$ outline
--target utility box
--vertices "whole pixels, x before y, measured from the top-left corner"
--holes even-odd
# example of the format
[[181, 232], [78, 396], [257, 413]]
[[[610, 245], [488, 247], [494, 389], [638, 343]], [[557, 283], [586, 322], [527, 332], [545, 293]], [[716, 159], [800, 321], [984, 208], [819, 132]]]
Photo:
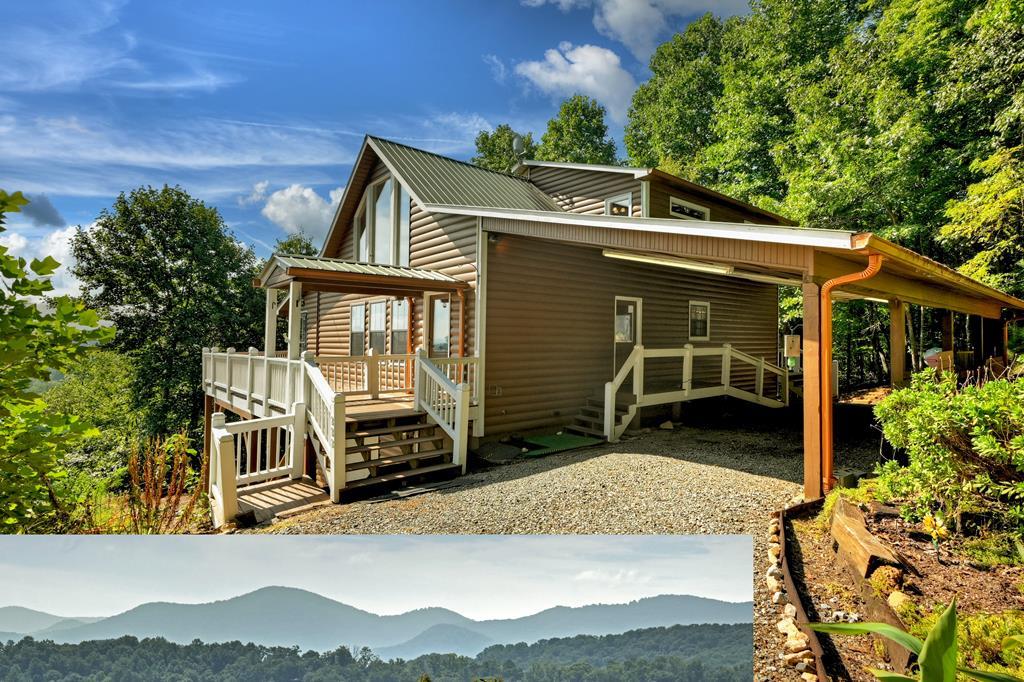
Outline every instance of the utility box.
[[783, 341], [783, 353], [788, 370], [792, 373], [799, 373], [802, 371], [801, 360], [801, 341], [802, 339], [800, 335], [784, 335]]

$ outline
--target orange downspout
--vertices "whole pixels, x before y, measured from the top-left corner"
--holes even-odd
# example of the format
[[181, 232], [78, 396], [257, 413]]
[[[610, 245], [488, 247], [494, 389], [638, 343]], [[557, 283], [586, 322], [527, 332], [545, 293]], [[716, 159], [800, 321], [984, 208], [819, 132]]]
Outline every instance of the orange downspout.
[[841, 276], [825, 281], [820, 290], [820, 314], [821, 336], [819, 345], [820, 363], [821, 447], [821, 468], [823, 480], [823, 489], [826, 493], [831, 489], [833, 477], [833, 405], [831, 389], [832, 383], [832, 310], [831, 291], [838, 286], [868, 279], [874, 276], [881, 270], [883, 258], [882, 254], [872, 253], [868, 255], [868, 266], [862, 271]]

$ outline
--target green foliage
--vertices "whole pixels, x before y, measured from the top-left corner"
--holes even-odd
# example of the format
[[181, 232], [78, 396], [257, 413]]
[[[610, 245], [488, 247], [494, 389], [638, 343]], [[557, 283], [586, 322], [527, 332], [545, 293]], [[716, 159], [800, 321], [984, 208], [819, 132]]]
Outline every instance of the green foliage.
[[123, 354], [101, 349], [90, 349], [62, 380], [46, 391], [42, 399], [55, 411], [76, 416], [82, 421], [96, 427], [98, 433], [79, 442], [64, 456], [63, 465], [96, 479], [109, 480], [115, 489], [124, 484], [127, 464], [137, 432], [140, 415], [133, 407], [132, 387], [134, 380], [134, 369], [129, 358]]
[[[500, 124], [493, 131], [481, 130], [475, 138], [476, 154], [470, 161], [475, 165], [495, 171], [510, 173], [521, 159], [534, 159], [538, 150], [531, 133], [520, 134], [507, 124]], [[523, 142], [523, 152], [521, 157], [515, 154], [513, 146], [514, 139], [518, 134]]]
[[563, 101], [556, 117], [551, 119], [537, 149], [537, 159], [549, 161], [602, 164], [616, 164], [616, 150], [614, 141], [609, 137], [605, 117], [606, 109], [592, 98], [577, 94]]
[[1024, 381], [1007, 378], [960, 386], [950, 372], [938, 377], [932, 369], [915, 375], [910, 386], [893, 392], [875, 408], [875, 412], [887, 440], [895, 447], [906, 451], [909, 461], [907, 468], [889, 463], [880, 469], [879, 488], [884, 496], [900, 500], [908, 518], [919, 519], [937, 510], [947, 519], [955, 519], [964, 511], [983, 511], [1007, 528], [1024, 529]]
[[230, 343], [241, 349], [260, 343], [264, 298], [251, 284], [260, 266], [252, 251], [238, 243], [227, 230], [218, 211], [189, 196], [182, 188], [165, 186], [160, 189], [144, 187], [119, 196], [110, 210], [104, 209], [91, 230], [79, 229], [71, 242], [77, 263], [74, 273], [82, 281], [86, 302], [104, 310], [119, 328], [115, 348], [131, 357], [136, 368], [132, 394], [144, 417], [143, 429], [150, 434], [163, 435], [198, 428], [202, 407], [200, 348]]
[[[69, 297], [44, 298], [53, 288], [48, 278], [60, 265], [51, 257], [26, 263], [25, 259], [9, 255], [7, 247], [0, 246], [0, 532], [18, 532], [42, 528], [64, 510], [53, 489], [54, 480], [60, 476], [59, 464], [62, 456], [82, 438], [97, 433], [86, 422], [48, 406], [44, 400], [30, 390], [33, 381], [47, 381], [53, 372], [65, 372], [78, 365], [91, 344], [109, 341], [115, 333], [111, 327], [101, 326], [97, 313]], [[4, 214], [17, 211], [28, 202], [19, 191], [11, 195], [0, 189], [0, 234], [4, 231]]]
[[274, 247], [274, 252], [283, 254], [294, 255], [316, 256], [320, 251], [313, 243], [309, 235], [301, 229], [297, 232], [289, 235], [276, 241]]
[[[979, 673], [1014, 675], [1013, 680], [1024, 676], [1024, 651], [1016, 646], [1014, 641], [1024, 629], [1024, 611], [1011, 610], [993, 614], [979, 613], [958, 616], [956, 620], [957, 641], [957, 665], [962, 669], [972, 669], [976, 680]], [[939, 607], [910, 625], [910, 633], [923, 638], [945, 614], [948, 608]]]

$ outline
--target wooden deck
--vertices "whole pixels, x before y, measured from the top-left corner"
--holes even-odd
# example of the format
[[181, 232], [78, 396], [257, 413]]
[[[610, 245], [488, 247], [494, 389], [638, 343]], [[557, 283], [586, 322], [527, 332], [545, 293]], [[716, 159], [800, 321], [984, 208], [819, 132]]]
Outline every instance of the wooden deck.
[[238, 503], [240, 515], [249, 512], [254, 514], [256, 523], [264, 523], [276, 517], [286, 516], [317, 505], [330, 503], [330, 496], [322, 489], [313, 484], [308, 478], [294, 480], [278, 480], [238, 489]]
[[416, 416], [423, 413], [413, 409], [413, 396], [398, 396], [383, 396], [377, 399], [365, 398], [352, 398], [346, 401], [345, 408], [346, 423], [379, 419], [386, 419]]

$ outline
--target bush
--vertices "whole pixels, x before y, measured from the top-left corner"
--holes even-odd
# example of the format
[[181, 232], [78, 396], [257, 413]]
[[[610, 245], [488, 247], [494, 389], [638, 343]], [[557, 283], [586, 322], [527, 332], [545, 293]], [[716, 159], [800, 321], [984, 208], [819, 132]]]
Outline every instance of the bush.
[[964, 512], [976, 513], [990, 518], [998, 526], [1024, 533], [1024, 379], [1002, 379], [960, 385], [952, 374], [938, 375], [931, 369], [914, 376], [910, 386], [893, 392], [874, 409], [887, 441], [908, 454], [908, 465], [904, 468], [890, 461], [880, 467], [877, 488], [880, 497], [900, 503], [907, 518], [917, 521], [929, 512], [940, 511], [946, 519], [959, 519]]

